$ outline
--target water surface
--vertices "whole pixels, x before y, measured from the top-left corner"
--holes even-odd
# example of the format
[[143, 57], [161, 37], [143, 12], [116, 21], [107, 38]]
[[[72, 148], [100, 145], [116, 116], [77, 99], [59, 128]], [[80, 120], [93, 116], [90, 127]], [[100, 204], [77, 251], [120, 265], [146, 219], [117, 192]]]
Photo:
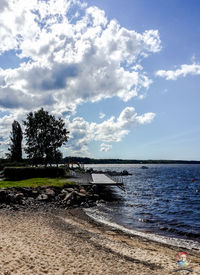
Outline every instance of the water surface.
[[123, 226], [128, 229], [132, 229], [144, 232], [149, 232], [171, 237], [190, 239], [200, 242], [200, 165], [177, 164], [160, 164], [162, 165], [155, 164], [147, 165], [150, 169], [141, 169], [141, 165], [135, 164], [131, 165], [86, 165], [99, 170], [112, 170], [119, 171], [126, 170], [133, 174], [123, 178], [126, 189], [126, 193], [115, 187], [115, 192], [121, 197], [122, 201], [100, 204], [96, 208], [91, 210], [96, 215], [98, 214], [106, 220], [117, 224]]

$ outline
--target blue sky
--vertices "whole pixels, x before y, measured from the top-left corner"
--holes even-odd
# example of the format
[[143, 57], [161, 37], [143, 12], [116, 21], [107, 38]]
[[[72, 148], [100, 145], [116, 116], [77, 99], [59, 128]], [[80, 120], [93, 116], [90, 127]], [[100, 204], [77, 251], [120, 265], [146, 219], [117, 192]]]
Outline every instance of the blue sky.
[[199, 49], [200, 33], [199, 17], [200, 5], [199, 0], [129, 0], [117, 1], [111, 0], [79, 1], [55, 0], [7, 1], [2, 0], [0, 22], [2, 30], [0, 36], [2, 42], [0, 46], [0, 104], [1, 156], [6, 152], [9, 140], [9, 132], [14, 118], [21, 122], [28, 112], [37, 110], [42, 107], [57, 116], [61, 116], [65, 121], [67, 127], [70, 131], [70, 139], [67, 145], [62, 148], [63, 155], [88, 156], [98, 158], [151, 159], [173, 159], [200, 160], [199, 92], [200, 82], [200, 53]]

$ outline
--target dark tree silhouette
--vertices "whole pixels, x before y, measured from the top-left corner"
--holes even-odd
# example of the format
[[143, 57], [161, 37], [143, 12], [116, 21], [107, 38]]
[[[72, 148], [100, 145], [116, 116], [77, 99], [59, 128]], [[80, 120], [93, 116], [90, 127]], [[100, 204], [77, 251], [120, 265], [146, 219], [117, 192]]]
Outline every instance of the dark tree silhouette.
[[6, 155], [12, 160], [10, 161], [14, 161], [19, 162], [22, 160], [22, 143], [23, 135], [21, 127], [19, 123], [20, 122], [14, 121], [12, 124], [12, 131], [10, 137], [11, 143], [9, 148], [7, 149], [11, 152]]
[[46, 111], [42, 108], [35, 112], [30, 112], [27, 116], [26, 121], [23, 122], [25, 126], [25, 130], [26, 144], [25, 151], [29, 159], [32, 160], [33, 164], [40, 164], [44, 163], [45, 165], [53, 163], [58, 163], [62, 157], [61, 152], [57, 149], [59, 148], [68, 141], [68, 136], [69, 132], [65, 127], [64, 121], [60, 118], [56, 119], [55, 116], [51, 115]]

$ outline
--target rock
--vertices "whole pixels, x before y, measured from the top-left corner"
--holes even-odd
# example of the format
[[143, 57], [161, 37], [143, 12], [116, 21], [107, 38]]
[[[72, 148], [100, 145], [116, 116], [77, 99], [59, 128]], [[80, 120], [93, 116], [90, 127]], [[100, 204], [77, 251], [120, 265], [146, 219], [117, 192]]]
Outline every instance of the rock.
[[45, 194], [49, 197], [55, 197], [56, 194], [55, 194], [54, 190], [53, 190], [49, 188], [45, 190]]
[[61, 192], [61, 194], [68, 194], [69, 193], [66, 189], [62, 189]]
[[95, 190], [94, 186], [90, 185], [91, 186], [78, 186], [59, 188], [55, 188], [50, 186], [48, 187], [37, 187], [35, 188], [31, 187], [19, 188], [8, 188], [0, 189], [0, 208], [9, 208], [13, 209], [13, 206], [16, 206], [16, 209], [24, 208], [30, 206], [34, 208], [40, 207], [41, 205], [45, 205], [46, 202], [51, 202], [52, 205], [56, 207], [68, 208], [81, 206], [84, 207], [94, 206], [96, 201], [99, 200], [99, 196]]
[[106, 202], [102, 199], [101, 199], [97, 202], [100, 203], [104, 203]]
[[72, 188], [66, 188], [65, 190], [69, 192], [73, 192], [75, 190]]
[[88, 192], [87, 195], [89, 197], [93, 197], [94, 193], [92, 192]]
[[67, 206], [70, 206], [71, 204], [71, 200], [68, 200], [66, 203]]
[[81, 188], [79, 192], [84, 194], [88, 193], [87, 192], [85, 189]]
[[2, 203], [6, 202], [6, 196], [7, 198], [6, 190], [0, 190], [0, 203]]
[[1, 190], [0, 193], [0, 203], [8, 203], [6, 204], [13, 203], [22, 203], [22, 202], [24, 198], [24, 194], [22, 192], [16, 193], [16, 190], [14, 189], [11, 190], [13, 191], [9, 190]]
[[16, 197], [20, 197], [23, 198], [24, 196], [24, 195], [21, 191], [20, 193], [16, 193]]
[[97, 194], [93, 194], [93, 198], [96, 200], [98, 200], [100, 196]]
[[12, 203], [16, 203], [17, 201], [16, 202], [16, 197], [14, 193], [9, 193], [7, 197], [7, 202], [10, 203], [11, 202]]
[[123, 170], [122, 173], [122, 175], [126, 176], [124, 175], [129, 175], [128, 171], [127, 170]]
[[78, 196], [81, 197], [86, 197], [86, 193], [83, 193], [75, 191], [74, 193]]
[[87, 193], [89, 193], [93, 194], [95, 192], [96, 188], [96, 186], [93, 186], [87, 189]]
[[25, 188], [17, 188], [17, 190], [18, 192], [23, 194], [25, 196], [23, 197], [28, 197], [32, 196], [32, 188], [27, 188], [29, 187]]
[[28, 203], [33, 203], [35, 201], [33, 197], [28, 197], [26, 201]]
[[92, 201], [89, 203], [90, 208], [91, 207], [97, 206], [96, 202]]
[[63, 200], [68, 193], [69, 195], [68, 191], [67, 193], [60, 193], [57, 197], [56, 195], [56, 200], [61, 200], [59, 199]]
[[16, 211], [19, 210], [19, 207], [18, 207], [14, 205], [12, 206], [12, 210]]
[[21, 203], [22, 203], [22, 202], [24, 198], [24, 194], [22, 193], [17, 193], [16, 195], [15, 193], [15, 198], [16, 202]]
[[37, 200], [44, 201], [48, 200], [48, 195], [44, 194], [40, 194], [37, 198]]
[[36, 198], [37, 197], [39, 192], [37, 191], [39, 190], [34, 190], [36, 189], [32, 190], [32, 196]]
[[95, 170], [92, 168], [90, 168], [85, 171], [90, 174], [95, 173]]
[[64, 197], [63, 201], [67, 201], [73, 199], [74, 199], [75, 194], [74, 190], [73, 192], [66, 194], [65, 199]]

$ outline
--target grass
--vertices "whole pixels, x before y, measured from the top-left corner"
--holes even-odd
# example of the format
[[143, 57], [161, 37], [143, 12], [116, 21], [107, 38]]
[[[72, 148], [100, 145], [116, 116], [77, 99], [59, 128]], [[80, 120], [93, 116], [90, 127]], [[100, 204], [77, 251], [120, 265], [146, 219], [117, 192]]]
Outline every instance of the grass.
[[64, 178], [33, 178], [29, 179], [15, 181], [11, 181], [5, 180], [0, 181], [0, 189], [3, 188], [22, 187], [30, 187], [47, 186], [62, 187], [67, 186], [76, 185], [76, 183], [72, 181], [68, 181]]

